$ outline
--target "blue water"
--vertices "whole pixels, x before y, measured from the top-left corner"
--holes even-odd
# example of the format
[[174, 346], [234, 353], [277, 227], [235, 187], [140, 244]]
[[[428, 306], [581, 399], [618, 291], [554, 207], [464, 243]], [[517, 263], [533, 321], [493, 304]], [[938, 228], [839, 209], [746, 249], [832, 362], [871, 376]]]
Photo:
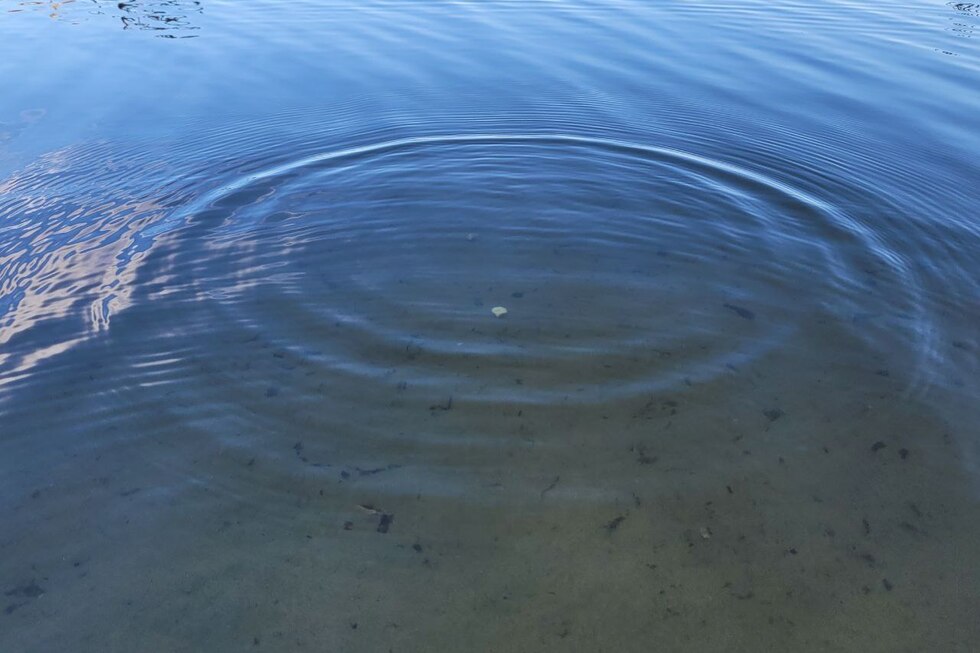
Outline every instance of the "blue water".
[[980, 535], [980, 220], [980, 4], [937, 1], [732, 3], [531, 0], [242, 3], [209, 0], [21, 2], [0, 1], [0, 646], [1, 651], [761, 651], [977, 651]]

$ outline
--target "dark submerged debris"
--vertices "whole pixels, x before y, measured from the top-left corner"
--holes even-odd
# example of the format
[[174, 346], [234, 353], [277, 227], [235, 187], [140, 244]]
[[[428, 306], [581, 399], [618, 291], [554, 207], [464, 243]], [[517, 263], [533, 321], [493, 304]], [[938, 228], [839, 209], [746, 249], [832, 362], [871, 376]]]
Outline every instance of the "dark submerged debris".
[[360, 476], [368, 476], [391, 470], [397, 469], [402, 466], [398, 464], [389, 464], [389, 465], [382, 467], [370, 469], [355, 468], [355, 472], [356, 470]]
[[435, 404], [429, 407], [430, 411], [436, 411], [438, 410], [443, 411], [447, 411], [452, 409], [453, 403], [453, 398], [451, 395], [448, 400], [443, 404]]
[[413, 360], [419, 356], [423, 351], [422, 347], [419, 345], [414, 343], [410, 343], [405, 346], [406, 356], [407, 360]]
[[871, 451], [875, 453], [884, 448], [887, 446], [884, 442], [880, 441], [876, 441], [871, 447]]
[[[642, 418], [645, 419], [652, 419], [656, 416], [657, 402], [657, 397], [651, 397], [633, 416], [634, 419]], [[662, 413], [666, 413], [670, 415], [676, 415], [679, 404], [676, 400], [664, 400], [659, 403], [659, 408]]]
[[304, 453], [304, 446], [302, 441], [298, 441], [292, 447], [297, 457], [301, 462], [309, 464], [314, 467], [330, 467], [331, 465], [319, 462], [311, 462]]
[[894, 586], [888, 579], [884, 578], [882, 580], [883, 587], [884, 587], [886, 591], [892, 591]]
[[902, 460], [908, 459], [907, 458], [909, 454], [909, 450], [905, 448], [901, 448], [899, 451], [899, 455]]
[[29, 598], [36, 598], [44, 594], [45, 590], [36, 584], [36, 583], [33, 579], [31, 583], [17, 587], [9, 591], [5, 592], [6, 596]]
[[556, 476], [549, 485], [541, 491], [541, 497], [544, 498], [545, 494], [554, 489], [558, 484], [560, 480], [560, 476]]
[[755, 314], [754, 312], [743, 307], [728, 303], [726, 303], [722, 306], [732, 311], [737, 315], [742, 318], [748, 320], [755, 320]]
[[621, 524], [627, 517], [624, 515], [619, 515], [604, 526], [604, 529], [610, 534], [617, 530]]
[[388, 533], [394, 518], [393, 514], [386, 513], [382, 513], [376, 530], [379, 533]]
[[645, 445], [637, 445], [629, 449], [636, 454], [636, 461], [640, 464], [647, 465], [655, 463], [658, 461], [658, 456], [649, 454]]
[[785, 415], [785, 414], [781, 409], [777, 408], [773, 408], [771, 409], [767, 409], [763, 411], [763, 415], [771, 422], [773, 422], [779, 419]]
[[731, 596], [739, 600], [748, 600], [754, 598], [754, 592], [752, 591], [750, 583], [746, 581], [741, 581], [737, 583], [727, 582], [723, 585], [723, 589], [728, 589]]

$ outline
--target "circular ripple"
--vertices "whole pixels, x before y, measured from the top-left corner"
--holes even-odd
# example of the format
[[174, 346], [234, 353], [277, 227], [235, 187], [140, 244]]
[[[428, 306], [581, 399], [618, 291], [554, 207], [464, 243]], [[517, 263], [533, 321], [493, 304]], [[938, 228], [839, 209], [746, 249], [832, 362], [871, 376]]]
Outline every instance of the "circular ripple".
[[[100, 248], [74, 244], [116, 264], [84, 266], [97, 274], [85, 287], [96, 287], [100, 334], [45, 374], [70, 384], [104, 382], [86, 417], [99, 442], [154, 443], [142, 452], [173, 484], [206, 482], [230, 495], [264, 494], [272, 504], [319, 492], [327, 480], [413, 497], [418, 492], [461, 496], [474, 483], [519, 489], [538, 488], [542, 471], [575, 451], [590, 451], [616, 430], [643, 423], [692, 389], [704, 406], [738, 404], [742, 387], [751, 396], [760, 358], [793, 362], [850, 356], [854, 349], [828, 347], [828, 333], [865, 336], [873, 352], [919, 352], [930, 304], [919, 301], [919, 284], [896, 253], [847, 210], [808, 191], [745, 168], [668, 148], [583, 136], [467, 135], [394, 140], [310, 156], [234, 178], [211, 192], [194, 196], [204, 175], [186, 176], [147, 212], [125, 206]], [[524, 447], [541, 453], [519, 467], [513, 459]], [[12, 317], [35, 316], [22, 301]], [[40, 379], [25, 357], [25, 379]], [[495, 305], [508, 308], [505, 318], [492, 316]], [[78, 365], [98, 359], [98, 370]]]
[[[679, 151], [601, 139], [560, 136], [493, 135], [406, 139], [317, 155], [262, 171], [221, 187], [154, 226], [153, 239], [166, 234], [155, 258], [167, 269], [146, 274], [166, 280], [167, 300], [208, 307], [183, 326], [213, 332], [219, 323], [226, 337], [256, 337], [284, 358], [288, 353], [331, 386], [394, 378], [432, 391], [435, 400], [523, 403], [588, 402], [621, 398], [710, 378], [784, 343], [800, 324], [830, 304], [843, 316], [869, 310], [856, 270], [874, 259], [906, 284], [907, 272], [884, 262], [873, 239], [832, 205], [759, 174]], [[503, 320], [492, 317], [494, 305], [509, 309]]]

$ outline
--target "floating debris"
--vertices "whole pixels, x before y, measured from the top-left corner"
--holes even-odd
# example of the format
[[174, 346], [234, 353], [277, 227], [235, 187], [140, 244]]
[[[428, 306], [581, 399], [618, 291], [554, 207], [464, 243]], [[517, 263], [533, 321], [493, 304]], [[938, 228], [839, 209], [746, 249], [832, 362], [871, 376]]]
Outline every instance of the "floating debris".
[[508, 309], [502, 306], [496, 306], [491, 309], [492, 314], [496, 317], [500, 318], [508, 313]]
[[707, 527], [701, 527], [699, 531], [701, 537], [706, 540], [712, 538], [712, 531]]

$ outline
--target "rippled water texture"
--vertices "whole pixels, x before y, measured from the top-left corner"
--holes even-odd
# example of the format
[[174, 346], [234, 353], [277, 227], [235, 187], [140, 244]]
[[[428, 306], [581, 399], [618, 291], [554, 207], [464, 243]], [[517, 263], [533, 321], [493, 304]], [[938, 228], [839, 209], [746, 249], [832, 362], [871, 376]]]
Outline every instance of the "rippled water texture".
[[980, 7], [971, 3], [741, 2], [269, 2], [0, 2], [0, 651], [980, 651], [980, 369], [980, 229], [976, 181], [980, 176]]

